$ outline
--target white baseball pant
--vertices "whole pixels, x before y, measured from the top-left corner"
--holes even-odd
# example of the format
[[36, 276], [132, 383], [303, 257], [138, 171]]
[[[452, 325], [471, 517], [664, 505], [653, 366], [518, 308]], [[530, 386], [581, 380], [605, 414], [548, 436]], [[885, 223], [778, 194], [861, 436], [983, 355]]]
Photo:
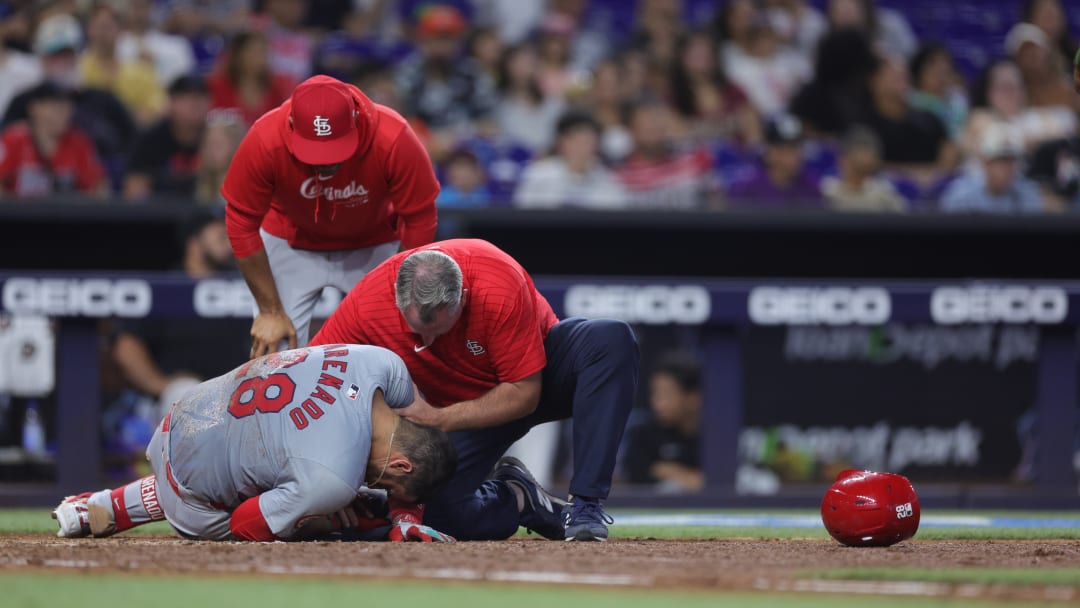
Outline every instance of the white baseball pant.
[[[315, 307], [325, 287], [333, 287], [345, 294], [370, 271], [382, 262], [396, 254], [399, 248], [399, 241], [394, 241], [362, 249], [325, 252], [293, 249], [286, 240], [260, 230], [280, 300], [297, 333], [297, 349], [306, 346], [310, 337], [309, 333], [310, 323]], [[259, 314], [256, 305], [255, 314]]]

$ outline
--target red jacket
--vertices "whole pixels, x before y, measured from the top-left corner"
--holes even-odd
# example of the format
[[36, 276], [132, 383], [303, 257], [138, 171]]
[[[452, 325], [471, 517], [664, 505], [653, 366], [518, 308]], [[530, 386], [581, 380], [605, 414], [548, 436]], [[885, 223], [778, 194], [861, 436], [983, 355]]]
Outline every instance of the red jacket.
[[393, 110], [370, 101], [358, 88], [349, 86], [357, 106], [360, 141], [356, 152], [330, 179], [321, 179], [311, 166], [299, 162], [290, 152], [288, 141], [291, 104], [288, 100], [259, 119], [243, 139], [229, 168], [221, 191], [227, 203], [226, 224], [235, 255], [243, 259], [262, 249], [259, 227], [298, 249], [328, 251], [360, 249], [400, 239], [406, 249], [424, 245], [433, 241], [437, 220], [435, 200], [440, 189], [429, 156], [405, 120]]

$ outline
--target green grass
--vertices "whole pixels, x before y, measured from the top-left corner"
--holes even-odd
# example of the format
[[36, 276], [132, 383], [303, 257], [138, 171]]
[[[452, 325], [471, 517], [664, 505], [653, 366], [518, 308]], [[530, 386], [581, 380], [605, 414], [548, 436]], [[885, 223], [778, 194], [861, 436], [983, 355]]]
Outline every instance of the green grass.
[[[611, 528], [612, 538], [642, 538], [675, 539], [696, 538], [707, 539], [720, 538], [781, 539], [829, 539], [828, 533], [822, 528], [751, 526], [738, 527], [690, 526], [656, 526], [616, 525]], [[1021, 527], [978, 527], [957, 526], [953, 527], [922, 527], [914, 538], [921, 540], [1067, 540], [1080, 539], [1080, 526], [1074, 527], [1031, 528]], [[984, 511], [936, 510], [932, 513], [937, 516], [955, 516], [1018, 517], [1042, 519], [1077, 518], [1077, 512], [1047, 511]], [[764, 509], [754, 511], [754, 515], [817, 515], [817, 510]], [[679, 510], [679, 514], [717, 514], [746, 515], [747, 511], [729, 510]], [[613, 512], [617, 522], [620, 513], [632, 514], [651, 513], [655, 511], [628, 510], [620, 511]]]
[[[616, 526], [611, 527], [611, 537], [616, 538], [697, 539], [747, 538], [752, 539], [829, 539], [828, 533], [823, 528], [769, 527], [761, 526], [729, 527], [692, 526], [680, 527], [650, 526]], [[1053, 527], [1045, 528], [996, 528], [959, 527], [921, 528], [915, 540], [1071, 540], [1080, 539], [1080, 528]]]
[[[0, 534], [31, 534], [42, 533], [55, 534], [58, 528], [56, 522], [50, 517], [51, 509], [0, 509]], [[157, 522], [137, 528], [125, 534], [171, 534], [173, 529], [165, 522]]]
[[801, 578], [852, 580], [920, 581], [925, 582], [1029, 585], [1080, 586], [1080, 570], [1065, 568], [956, 568], [938, 569], [916, 568], [850, 568], [846, 569], [811, 570], [798, 573]]
[[1071, 540], [1080, 539], [1080, 528], [1065, 527], [1027, 528], [988, 527], [984, 528], [974, 527], [969, 528], [959, 527], [954, 528], [944, 527], [940, 528], [921, 528], [914, 539], [919, 540]]
[[[10, 608], [77, 606], [81, 608], [114, 608], [118, 605], [187, 608], [194, 606], [258, 606], [262, 608], [291, 608], [363, 605], [488, 608], [550, 608], [554, 606], [587, 606], [591, 608], [651, 608], [662, 604], [677, 605], [681, 608], [718, 608], [788, 606], [800, 608], [858, 608], [867, 606], [867, 598], [852, 596], [799, 596], [788, 594], [727, 594], [619, 589], [591, 589], [530, 586], [428, 583], [412, 581], [405, 583], [259, 577], [238, 579], [108, 575], [0, 573], [0, 588], [4, 589], [4, 606]], [[984, 608], [1004, 605], [996, 602], [937, 600], [922, 598], [874, 597], [874, 608], [906, 608], [937, 606]]]
[[[816, 508], [785, 508], [739, 509], [724, 508], [716, 509], [678, 509], [664, 510], [631, 508], [633, 509], [613, 509], [615, 515], [624, 514], [653, 515], [660, 513], [695, 514], [768, 515], [804, 516], [808, 515], [817, 516], [821, 512]], [[992, 510], [936, 509], [928, 510], [924, 508], [921, 515], [946, 516], [1012, 517], [1020, 517], [1038, 519], [1050, 519], [1063, 518], [1076, 519], [1080, 518], [1080, 512], [1074, 511], [1022, 510]]]
[[735, 538], [768, 539], [780, 538], [801, 539], [827, 539], [829, 534], [823, 529], [752, 526], [731, 527], [727, 526], [653, 526], [619, 525], [611, 526], [610, 533], [612, 538], [677, 539], [712, 539]]

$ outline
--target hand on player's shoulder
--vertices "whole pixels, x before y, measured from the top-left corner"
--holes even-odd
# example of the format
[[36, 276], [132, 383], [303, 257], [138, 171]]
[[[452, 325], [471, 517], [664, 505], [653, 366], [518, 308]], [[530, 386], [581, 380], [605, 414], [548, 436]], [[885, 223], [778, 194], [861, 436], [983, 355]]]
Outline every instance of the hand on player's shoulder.
[[416, 424], [447, 430], [444, 426], [446, 421], [445, 408], [435, 408], [418, 396], [411, 405], [403, 408], [396, 410], [398, 414]]

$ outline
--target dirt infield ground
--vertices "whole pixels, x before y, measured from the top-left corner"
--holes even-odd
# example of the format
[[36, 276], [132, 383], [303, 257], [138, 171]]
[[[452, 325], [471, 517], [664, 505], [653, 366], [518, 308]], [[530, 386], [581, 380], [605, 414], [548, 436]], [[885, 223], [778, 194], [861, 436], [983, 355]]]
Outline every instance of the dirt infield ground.
[[799, 573], [809, 569], [853, 567], [984, 568], [1080, 568], [1080, 541], [914, 541], [883, 549], [852, 549], [825, 540], [613, 540], [605, 544], [579, 544], [526, 539], [494, 542], [441, 545], [375, 543], [221, 543], [186, 541], [170, 537], [123, 536], [106, 539], [59, 539], [42, 535], [0, 536], [0, 571], [78, 570], [180, 574], [333, 576], [451, 580], [582, 585], [663, 587], [712, 591], [761, 590], [884, 593], [891, 594], [1080, 601], [1080, 588], [931, 583], [878, 583], [800, 579]]

